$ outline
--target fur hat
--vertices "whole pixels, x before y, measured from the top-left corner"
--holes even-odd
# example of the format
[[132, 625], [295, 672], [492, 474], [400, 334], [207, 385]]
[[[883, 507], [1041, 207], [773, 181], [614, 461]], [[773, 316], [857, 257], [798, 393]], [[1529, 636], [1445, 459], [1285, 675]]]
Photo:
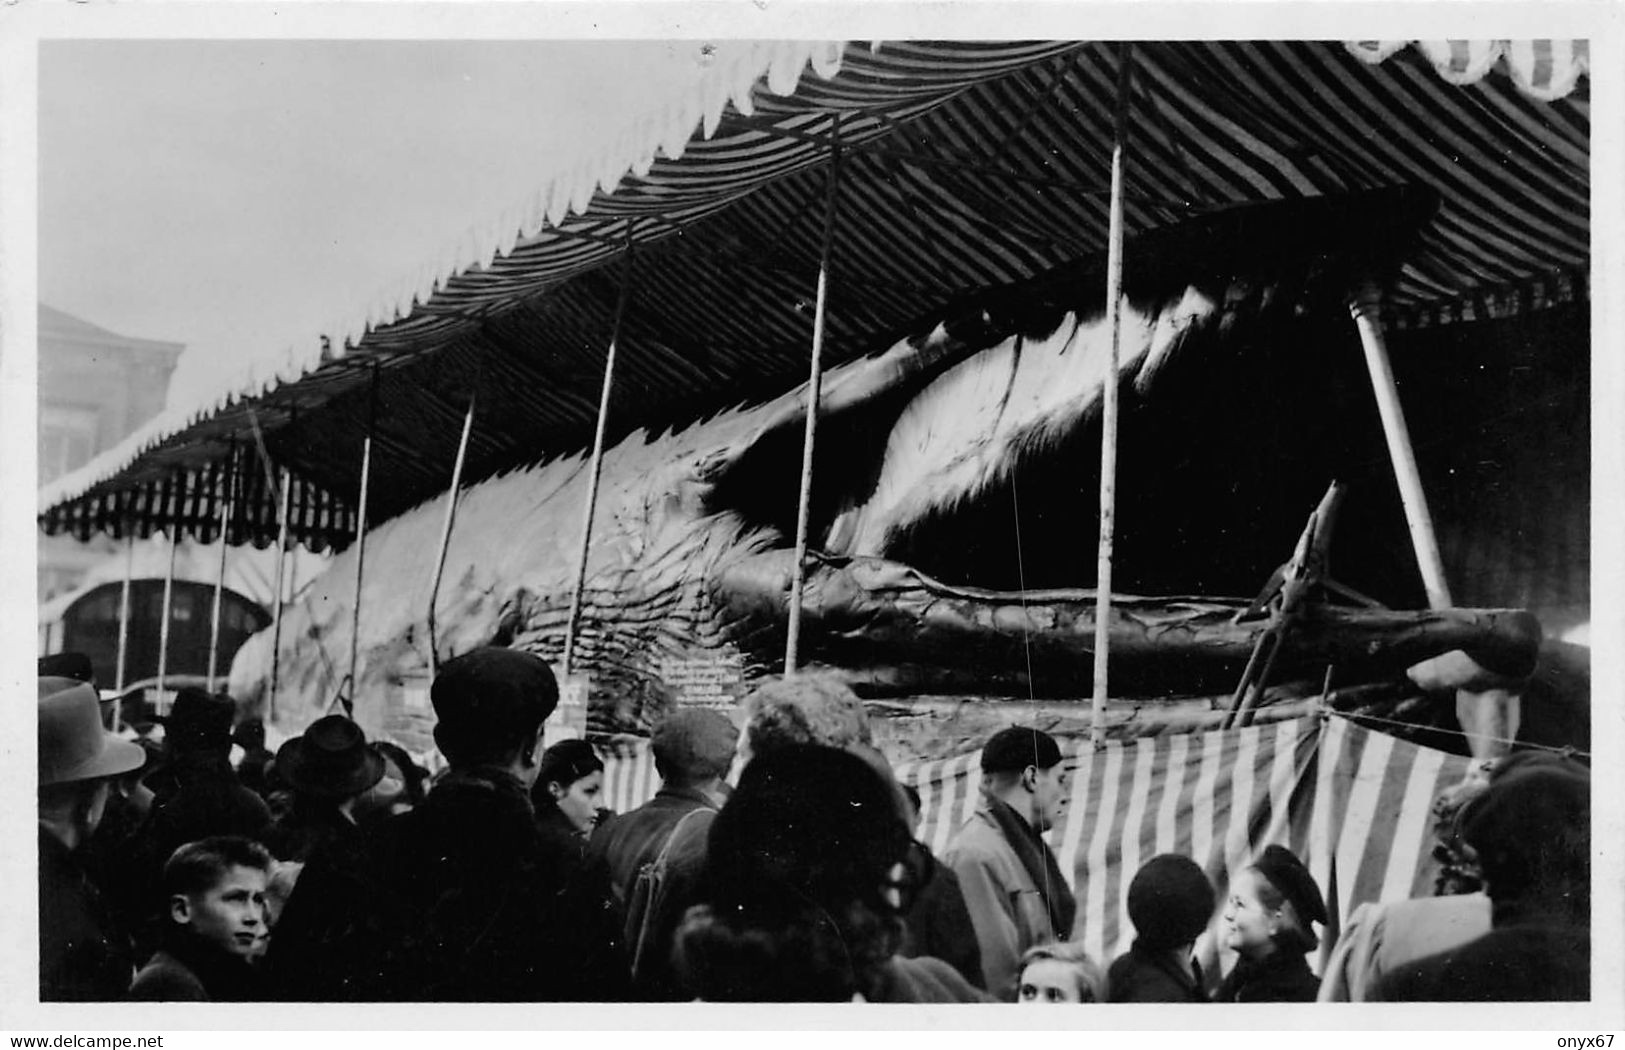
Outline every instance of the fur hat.
[[143, 765], [146, 755], [141, 747], [108, 732], [103, 725], [97, 693], [88, 683], [71, 678], [46, 676], [38, 678], [38, 784], [42, 786], [97, 779], [126, 773]]
[[1216, 896], [1213, 887], [1200, 866], [1186, 855], [1162, 854], [1149, 859], [1134, 876], [1127, 891], [1127, 910], [1141, 944], [1150, 949], [1174, 948], [1192, 942], [1205, 930], [1215, 910]]
[[980, 765], [982, 773], [1005, 772], [1021, 772], [1031, 765], [1046, 771], [1063, 760], [1056, 740], [1048, 734], [1033, 728], [1013, 726], [997, 732], [982, 749]]
[[1306, 929], [1312, 921], [1325, 925], [1330, 921], [1322, 895], [1312, 876], [1296, 855], [1286, 848], [1277, 844], [1270, 844], [1252, 865], [1290, 903]]
[[658, 767], [671, 775], [697, 781], [727, 773], [734, 758], [739, 731], [732, 721], [720, 711], [704, 708], [679, 708], [666, 716], [654, 730], [650, 746]]
[[365, 735], [358, 725], [343, 715], [333, 714], [316, 720], [299, 736], [289, 740], [278, 750], [275, 761], [277, 776], [297, 792], [318, 798], [342, 800], [362, 793], [377, 784], [384, 772], [384, 759], [367, 745]]

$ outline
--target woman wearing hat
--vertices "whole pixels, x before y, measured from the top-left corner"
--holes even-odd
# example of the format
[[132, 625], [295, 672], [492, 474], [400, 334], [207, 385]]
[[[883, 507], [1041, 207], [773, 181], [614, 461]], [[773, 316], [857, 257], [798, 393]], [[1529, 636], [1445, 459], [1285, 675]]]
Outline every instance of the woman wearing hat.
[[1311, 923], [1327, 924], [1328, 917], [1320, 891], [1303, 863], [1287, 848], [1272, 844], [1234, 879], [1224, 915], [1224, 943], [1240, 955], [1237, 964], [1223, 982], [1215, 998], [1220, 1002], [1315, 1001], [1320, 980], [1308, 968], [1305, 954], [1319, 945]]
[[290, 809], [276, 820], [266, 838], [266, 844], [277, 858], [284, 861], [306, 861], [315, 851], [349, 840], [356, 832], [354, 809], [358, 798], [379, 783], [384, 774], [384, 760], [368, 744], [361, 728], [343, 715], [328, 715], [312, 723], [301, 736], [290, 739], [278, 750], [274, 763], [275, 776], [293, 793]]
[[1215, 891], [1200, 866], [1191, 858], [1175, 854], [1158, 854], [1142, 865], [1131, 881], [1127, 895], [1127, 912], [1137, 934], [1129, 950], [1111, 963], [1107, 980], [1109, 1001], [1117, 1003], [1208, 1002], [1202, 969], [1193, 955], [1194, 942], [1206, 930], [1215, 908]]

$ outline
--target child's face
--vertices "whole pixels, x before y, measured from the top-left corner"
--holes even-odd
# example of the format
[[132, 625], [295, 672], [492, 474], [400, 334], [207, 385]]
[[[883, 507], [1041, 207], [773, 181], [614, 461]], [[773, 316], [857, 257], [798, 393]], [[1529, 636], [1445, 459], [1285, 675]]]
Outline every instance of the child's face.
[[175, 922], [188, 927], [197, 935], [231, 954], [246, 958], [257, 954], [267, 925], [266, 903], [267, 873], [256, 868], [231, 866], [215, 885], [204, 892], [173, 897], [172, 916]]
[[1047, 1004], [1080, 1003], [1081, 998], [1077, 971], [1072, 965], [1057, 959], [1038, 959], [1028, 964], [1021, 973], [1018, 988], [1018, 1003], [1034, 1005]]

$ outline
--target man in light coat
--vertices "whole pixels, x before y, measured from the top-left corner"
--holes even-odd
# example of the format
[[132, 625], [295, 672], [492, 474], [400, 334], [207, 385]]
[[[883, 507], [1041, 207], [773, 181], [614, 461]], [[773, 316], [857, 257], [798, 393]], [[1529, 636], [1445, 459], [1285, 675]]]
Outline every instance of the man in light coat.
[[1075, 919], [1075, 901], [1042, 834], [1057, 823], [1068, 800], [1068, 774], [1055, 739], [1037, 729], [1010, 727], [992, 736], [981, 753], [982, 797], [972, 817], [959, 829], [942, 858], [958, 877], [977, 938], [987, 990], [1001, 1001], [1015, 1001], [1021, 955], [1032, 945], [1068, 939]]

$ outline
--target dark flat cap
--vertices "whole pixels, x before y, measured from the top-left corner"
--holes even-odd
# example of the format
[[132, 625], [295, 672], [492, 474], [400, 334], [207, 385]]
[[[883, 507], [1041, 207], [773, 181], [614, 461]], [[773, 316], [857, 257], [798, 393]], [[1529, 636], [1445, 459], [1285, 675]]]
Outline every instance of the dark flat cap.
[[1188, 857], [1175, 854], [1160, 854], [1146, 862], [1133, 877], [1127, 893], [1127, 909], [1141, 945], [1152, 950], [1178, 947], [1194, 941], [1206, 928], [1216, 906], [1216, 892], [1201, 867]]
[[650, 746], [657, 763], [674, 774], [695, 780], [727, 774], [734, 758], [739, 731], [732, 721], [720, 711], [706, 708], [679, 708], [666, 716], [653, 731]]
[[1312, 876], [1299, 858], [1288, 849], [1277, 844], [1270, 844], [1254, 862], [1253, 867], [1291, 903], [1300, 920], [1306, 925], [1314, 921], [1324, 925], [1330, 921], [1322, 895]]
[[465, 740], [506, 740], [531, 732], [553, 712], [558, 702], [558, 686], [550, 666], [537, 655], [514, 649], [486, 647], [458, 656], [442, 665], [431, 687], [431, 702], [437, 717], [437, 731]]
[[982, 772], [1019, 772], [1031, 766], [1047, 770], [1060, 762], [1062, 757], [1058, 744], [1049, 734], [1033, 728], [1013, 726], [997, 732], [985, 745], [981, 755], [981, 768]]

